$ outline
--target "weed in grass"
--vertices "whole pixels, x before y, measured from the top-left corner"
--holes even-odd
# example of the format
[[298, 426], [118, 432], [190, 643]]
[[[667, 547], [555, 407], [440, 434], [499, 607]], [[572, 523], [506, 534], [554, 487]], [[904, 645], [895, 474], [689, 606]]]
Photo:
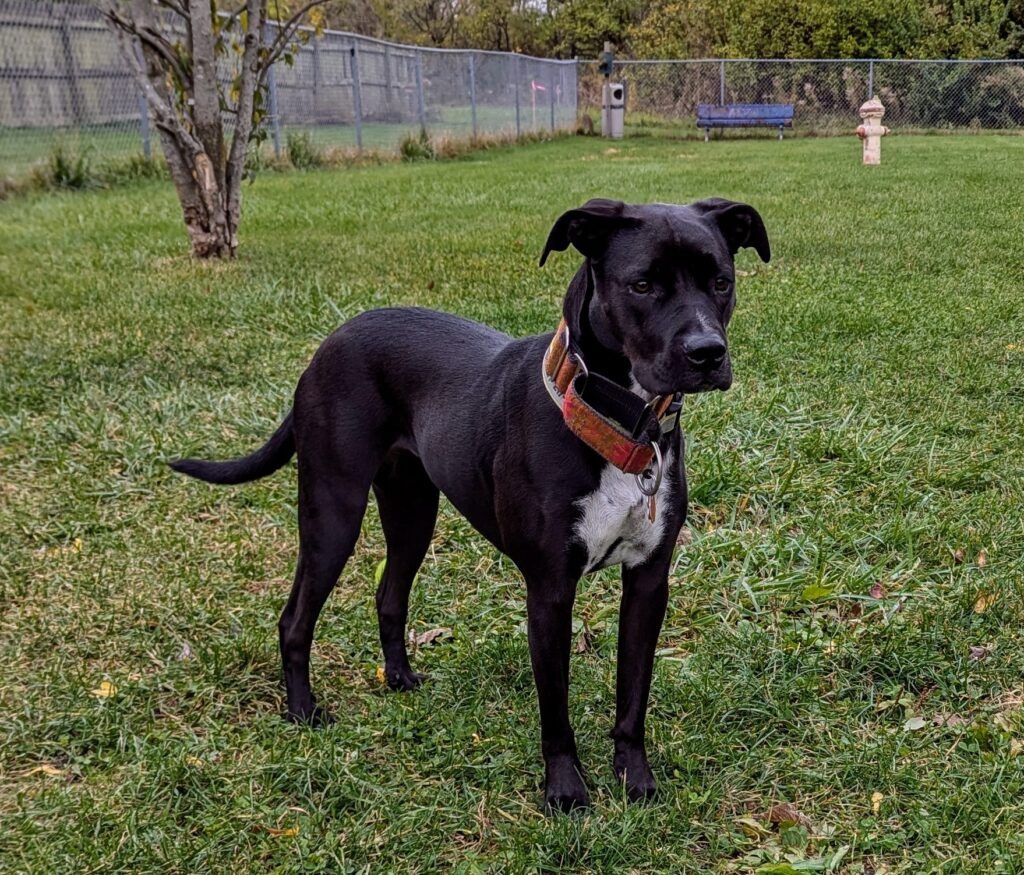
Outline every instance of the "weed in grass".
[[399, 153], [403, 161], [411, 162], [415, 161], [432, 160], [435, 156], [431, 139], [425, 128], [421, 128], [418, 134], [406, 134], [399, 143]]
[[289, 132], [287, 138], [287, 159], [295, 169], [307, 170], [323, 166], [326, 161], [322, 151], [315, 145], [309, 132]]
[[44, 172], [44, 186], [62, 189], [80, 190], [98, 185], [98, 181], [93, 171], [91, 160], [87, 150], [77, 150], [60, 141], [53, 147]]

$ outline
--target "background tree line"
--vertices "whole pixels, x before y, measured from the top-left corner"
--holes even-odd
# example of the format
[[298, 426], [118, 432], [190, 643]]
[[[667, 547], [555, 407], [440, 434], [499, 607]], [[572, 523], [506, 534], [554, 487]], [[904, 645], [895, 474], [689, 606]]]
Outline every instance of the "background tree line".
[[327, 26], [426, 45], [517, 51], [542, 56], [594, 58], [608, 39], [622, 56], [641, 58], [754, 57], [997, 58], [1024, 58], [1024, 0], [328, 0], [325, 9]]

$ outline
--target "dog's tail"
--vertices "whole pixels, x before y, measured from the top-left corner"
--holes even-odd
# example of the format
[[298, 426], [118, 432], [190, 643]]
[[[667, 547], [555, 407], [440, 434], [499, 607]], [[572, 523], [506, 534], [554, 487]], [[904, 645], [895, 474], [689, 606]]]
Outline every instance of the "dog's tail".
[[170, 462], [170, 467], [176, 471], [207, 482], [219, 484], [239, 484], [265, 477], [279, 469], [289, 461], [295, 452], [292, 412], [285, 419], [265, 445], [248, 456], [228, 461], [210, 461], [195, 459], [183, 459]]

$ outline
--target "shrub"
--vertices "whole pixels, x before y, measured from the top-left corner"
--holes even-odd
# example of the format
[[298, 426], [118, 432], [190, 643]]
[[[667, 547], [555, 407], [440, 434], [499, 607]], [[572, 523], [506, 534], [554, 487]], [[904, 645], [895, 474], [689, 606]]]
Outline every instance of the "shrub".
[[405, 135], [400, 142], [399, 151], [403, 161], [432, 160], [435, 156], [435, 152], [429, 136], [425, 128], [421, 128], [418, 135], [410, 134]]
[[298, 169], [310, 169], [320, 167], [325, 163], [322, 151], [315, 145], [309, 132], [289, 132], [287, 136], [287, 155], [292, 166]]
[[74, 149], [67, 147], [62, 143], [57, 143], [52, 149], [45, 172], [46, 177], [45, 181], [49, 186], [66, 189], [79, 190], [94, 186], [98, 181], [95, 177], [87, 151], [78, 152]]

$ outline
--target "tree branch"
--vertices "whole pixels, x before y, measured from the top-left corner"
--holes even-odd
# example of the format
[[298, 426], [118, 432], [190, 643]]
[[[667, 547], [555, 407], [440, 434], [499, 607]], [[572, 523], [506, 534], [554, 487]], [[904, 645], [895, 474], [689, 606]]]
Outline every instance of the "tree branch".
[[169, 102], [157, 90], [143, 66], [130, 40], [131, 32], [123, 28], [115, 15], [110, 15], [108, 10], [108, 20], [115, 25], [113, 29], [122, 55], [132, 71], [135, 79], [143, 91], [157, 127], [173, 136], [182, 149], [191, 154], [195, 154], [203, 151], [202, 145], [190, 134]]
[[259, 80], [262, 81], [270, 67], [282, 53], [300, 25], [304, 16], [314, 8], [324, 4], [328, 0], [311, 0], [294, 14], [283, 24], [277, 22], [278, 33], [264, 58], [260, 63]]
[[136, 38], [145, 46], [149, 48], [154, 52], [167, 64], [171, 71], [178, 79], [182, 86], [183, 90], [190, 90], [191, 82], [191, 77], [181, 64], [170, 42], [153, 28], [146, 25], [140, 26], [135, 23], [122, 18], [112, 9], [108, 9], [105, 14], [110, 21], [126, 33]]
[[178, 0], [154, 0], [154, 2], [161, 6], [170, 10], [183, 18], [188, 18], [188, 13]]

